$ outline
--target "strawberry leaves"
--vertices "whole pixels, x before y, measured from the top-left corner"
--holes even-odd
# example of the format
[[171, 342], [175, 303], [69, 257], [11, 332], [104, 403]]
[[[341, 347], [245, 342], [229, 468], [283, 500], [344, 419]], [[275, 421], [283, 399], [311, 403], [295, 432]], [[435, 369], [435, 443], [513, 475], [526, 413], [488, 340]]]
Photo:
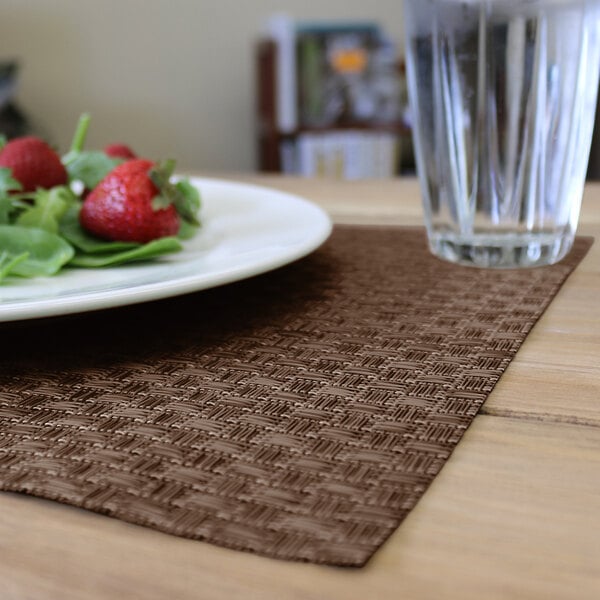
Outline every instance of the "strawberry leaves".
[[175, 160], [169, 159], [157, 164], [149, 173], [149, 177], [160, 192], [152, 201], [152, 206], [154, 210], [159, 210], [167, 207], [172, 204], [181, 218], [188, 223], [197, 226], [201, 225], [196, 216], [200, 207], [200, 197], [197, 189], [188, 180], [182, 180], [175, 183], [170, 182], [175, 168]]

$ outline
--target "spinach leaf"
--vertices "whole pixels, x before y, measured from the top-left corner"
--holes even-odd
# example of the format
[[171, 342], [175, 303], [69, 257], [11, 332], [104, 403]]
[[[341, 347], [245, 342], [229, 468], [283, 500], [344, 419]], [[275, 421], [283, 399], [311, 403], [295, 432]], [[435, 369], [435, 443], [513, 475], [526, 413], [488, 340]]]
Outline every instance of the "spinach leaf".
[[[56, 274], [74, 255], [74, 251], [70, 244], [56, 234], [41, 229], [12, 225], [0, 225], [0, 251], [4, 256], [5, 265], [14, 258], [21, 259], [11, 266], [9, 273], [26, 277], [47, 276]], [[22, 258], [23, 254], [27, 254], [26, 258]]]
[[83, 150], [91, 118], [88, 113], [83, 113], [80, 117], [72, 140], [69, 152], [62, 157], [62, 162], [66, 169], [69, 176], [69, 181], [80, 181], [86, 188], [91, 190], [103, 179], [106, 174], [123, 161], [122, 159], [112, 158], [100, 151], [85, 151]]
[[0, 167], [0, 195], [5, 195], [11, 191], [17, 191], [22, 189], [21, 183], [15, 179], [12, 175], [12, 170], [7, 167]]
[[22, 189], [22, 187], [20, 183], [12, 177], [12, 172], [10, 168], [2, 167], [0, 170], [0, 224], [6, 224], [10, 222], [10, 218], [15, 208], [15, 203], [10, 194], [11, 191], [18, 191]]
[[87, 189], [93, 189], [114, 167], [123, 162], [123, 160], [118, 158], [112, 158], [100, 151], [82, 151], [70, 156], [64, 163], [71, 181], [81, 181]]
[[19, 263], [25, 260], [29, 256], [29, 252], [24, 252], [16, 256], [11, 255], [7, 251], [3, 251], [0, 255], [0, 281], [9, 274], [14, 267]]
[[59, 229], [59, 221], [69, 207], [76, 203], [77, 199], [73, 192], [67, 186], [59, 186], [49, 189], [39, 189], [33, 197], [33, 205], [26, 208], [22, 214], [15, 220], [17, 225], [42, 229], [54, 233], [58, 233]]
[[164, 237], [139, 246], [135, 248], [112, 253], [99, 253], [93, 254], [77, 253], [69, 263], [69, 266], [84, 267], [91, 268], [118, 265], [125, 263], [137, 261], [149, 260], [159, 256], [172, 253], [177, 252], [182, 250], [182, 246], [176, 237]]

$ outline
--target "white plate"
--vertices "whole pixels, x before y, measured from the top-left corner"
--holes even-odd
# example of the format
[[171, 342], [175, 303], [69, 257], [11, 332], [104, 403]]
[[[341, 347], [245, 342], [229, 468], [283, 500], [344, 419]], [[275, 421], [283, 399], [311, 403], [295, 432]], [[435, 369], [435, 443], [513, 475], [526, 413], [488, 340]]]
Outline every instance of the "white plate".
[[244, 279], [285, 265], [310, 253], [325, 241], [331, 232], [331, 221], [323, 210], [300, 197], [263, 187], [210, 179], [191, 178], [192, 182], [199, 188], [202, 199], [201, 219], [203, 226], [194, 238], [184, 242], [184, 251], [149, 263], [140, 263], [100, 269], [65, 269], [55, 277], [28, 279], [9, 278], [0, 284], [0, 321], [11, 321], [81, 312], [149, 301], [201, 290]]

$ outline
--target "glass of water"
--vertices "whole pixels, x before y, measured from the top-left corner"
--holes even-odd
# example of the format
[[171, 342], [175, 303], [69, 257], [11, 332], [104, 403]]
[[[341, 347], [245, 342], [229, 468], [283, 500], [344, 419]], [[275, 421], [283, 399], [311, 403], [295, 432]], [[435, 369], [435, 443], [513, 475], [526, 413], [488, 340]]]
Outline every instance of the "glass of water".
[[429, 243], [433, 254], [453, 262], [484, 267], [523, 267], [551, 264], [563, 258], [572, 246], [579, 216], [594, 123], [600, 56], [600, 0], [404, 0], [407, 72], [416, 160], [421, 184]]

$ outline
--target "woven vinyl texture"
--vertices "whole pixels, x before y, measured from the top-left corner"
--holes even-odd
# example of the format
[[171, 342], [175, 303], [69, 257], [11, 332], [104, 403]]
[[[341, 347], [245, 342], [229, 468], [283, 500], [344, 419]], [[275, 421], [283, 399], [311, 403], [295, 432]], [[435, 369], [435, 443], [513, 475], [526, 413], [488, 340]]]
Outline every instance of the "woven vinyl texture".
[[348, 566], [362, 566], [412, 509], [442, 466], [540, 315], [593, 242], [579, 238], [572, 253], [560, 265], [523, 271], [487, 271], [450, 265], [429, 255], [421, 228], [337, 226], [331, 239], [311, 256], [279, 270], [235, 284], [169, 300], [88, 314], [0, 326], [0, 488], [56, 500], [170, 533], [278, 558]]

